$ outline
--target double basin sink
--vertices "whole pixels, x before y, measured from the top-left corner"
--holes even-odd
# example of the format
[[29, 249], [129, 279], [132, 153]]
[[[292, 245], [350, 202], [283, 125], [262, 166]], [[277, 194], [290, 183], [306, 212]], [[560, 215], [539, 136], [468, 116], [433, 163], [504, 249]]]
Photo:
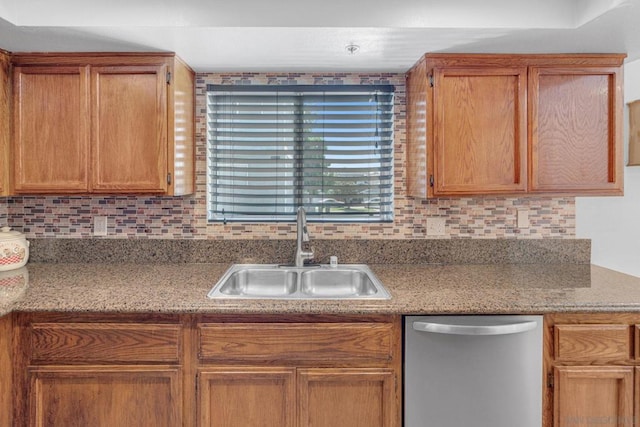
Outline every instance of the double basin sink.
[[209, 298], [220, 299], [389, 299], [390, 295], [374, 274], [366, 265], [352, 264], [345, 264], [335, 267], [324, 265], [298, 267], [285, 265], [258, 264], [254, 265], [246, 264], [234, 264], [224, 275], [208, 294]]

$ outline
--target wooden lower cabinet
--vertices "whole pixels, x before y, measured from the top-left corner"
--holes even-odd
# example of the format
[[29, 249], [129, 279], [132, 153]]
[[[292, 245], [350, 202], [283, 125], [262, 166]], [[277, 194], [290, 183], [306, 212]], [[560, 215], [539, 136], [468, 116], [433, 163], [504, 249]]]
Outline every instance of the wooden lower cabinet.
[[35, 313], [14, 313], [15, 356], [13, 382], [16, 389], [13, 427], [110, 427], [114, 426], [165, 427], [183, 426], [185, 415], [185, 378], [184, 325], [178, 315]]
[[594, 314], [553, 314], [545, 316], [545, 372], [548, 384], [545, 400], [544, 427], [635, 427], [640, 425], [640, 327], [640, 313], [614, 313]]
[[554, 427], [601, 426], [635, 426], [633, 405], [634, 397], [634, 367], [627, 367], [562, 366], [555, 368], [554, 379]]
[[41, 427], [129, 426], [144, 427], [173, 427], [182, 424], [181, 385], [180, 372], [179, 368], [138, 367], [38, 367], [30, 370], [30, 426]]
[[[210, 316], [198, 315], [17, 313], [0, 324], [0, 356], [13, 353], [14, 363], [0, 358], [0, 366], [12, 368], [11, 382], [0, 382], [0, 409], [11, 408], [0, 416], [0, 426], [31, 427], [306, 427], [401, 427], [401, 322], [399, 316]], [[17, 390], [9, 396], [7, 386]]]
[[197, 323], [198, 385], [198, 427], [401, 427], [401, 326], [400, 317], [383, 316], [364, 318], [333, 316], [306, 317], [294, 316], [257, 318], [255, 316], [224, 321], [216, 318], [205, 318]]

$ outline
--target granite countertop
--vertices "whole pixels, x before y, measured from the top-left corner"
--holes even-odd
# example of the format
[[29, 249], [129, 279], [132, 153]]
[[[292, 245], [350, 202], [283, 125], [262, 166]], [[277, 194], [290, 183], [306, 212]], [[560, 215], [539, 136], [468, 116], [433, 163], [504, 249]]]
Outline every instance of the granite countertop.
[[231, 264], [226, 263], [212, 264], [169, 264], [29, 263], [27, 267], [29, 279], [25, 287], [6, 294], [0, 293], [0, 315], [15, 311], [102, 312], [206, 313], [266, 313], [393, 314], [475, 314], [575, 312], [640, 311], [640, 279], [604, 268], [586, 264], [484, 264], [478, 265], [370, 264], [372, 269], [392, 295], [390, 300], [361, 301], [347, 300], [210, 300], [205, 295]]

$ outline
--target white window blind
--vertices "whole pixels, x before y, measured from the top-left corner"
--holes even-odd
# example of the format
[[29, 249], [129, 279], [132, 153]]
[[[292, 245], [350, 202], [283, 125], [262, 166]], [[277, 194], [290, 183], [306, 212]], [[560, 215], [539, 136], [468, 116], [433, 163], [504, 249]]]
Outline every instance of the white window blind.
[[393, 86], [221, 86], [209, 85], [207, 98], [208, 154], [208, 199], [209, 221], [293, 221], [298, 206], [305, 206], [309, 221], [356, 222], [387, 222], [393, 220]]

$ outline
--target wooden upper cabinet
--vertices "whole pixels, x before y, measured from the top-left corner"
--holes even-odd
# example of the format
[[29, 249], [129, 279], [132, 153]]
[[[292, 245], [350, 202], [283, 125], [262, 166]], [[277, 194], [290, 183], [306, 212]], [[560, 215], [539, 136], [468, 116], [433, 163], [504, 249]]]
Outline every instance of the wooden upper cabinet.
[[15, 192], [23, 194], [34, 193], [142, 193], [176, 195], [188, 194], [194, 192], [194, 75], [192, 70], [172, 54], [18, 54], [14, 56], [15, 72]]
[[415, 197], [542, 193], [551, 194], [620, 194], [622, 189], [622, 62], [625, 56], [615, 54], [587, 55], [426, 54], [407, 74], [407, 192]]
[[532, 67], [529, 75], [530, 148], [531, 152], [530, 189], [537, 192], [602, 193], [621, 194], [623, 174], [622, 161], [622, 71], [620, 67], [590, 67], [583, 66], [576, 68]]
[[88, 66], [52, 67], [48, 66], [23, 67], [18, 65], [14, 70], [14, 187], [16, 193], [42, 192], [47, 193], [63, 190], [70, 193], [84, 193], [88, 191], [87, 171], [89, 150], [89, 129]]
[[92, 133], [93, 147], [91, 167], [93, 175], [92, 190], [103, 192], [165, 192], [167, 183], [167, 130], [166, 65], [151, 66], [92, 67], [91, 74], [92, 98]]
[[10, 151], [11, 129], [10, 121], [11, 113], [11, 71], [10, 56], [7, 52], [0, 50], [0, 196], [8, 195], [10, 192]]
[[434, 68], [432, 74], [434, 83], [433, 92], [433, 115], [434, 195], [470, 194], [487, 193], [517, 193], [526, 191], [526, 102], [526, 67], [514, 68]]

